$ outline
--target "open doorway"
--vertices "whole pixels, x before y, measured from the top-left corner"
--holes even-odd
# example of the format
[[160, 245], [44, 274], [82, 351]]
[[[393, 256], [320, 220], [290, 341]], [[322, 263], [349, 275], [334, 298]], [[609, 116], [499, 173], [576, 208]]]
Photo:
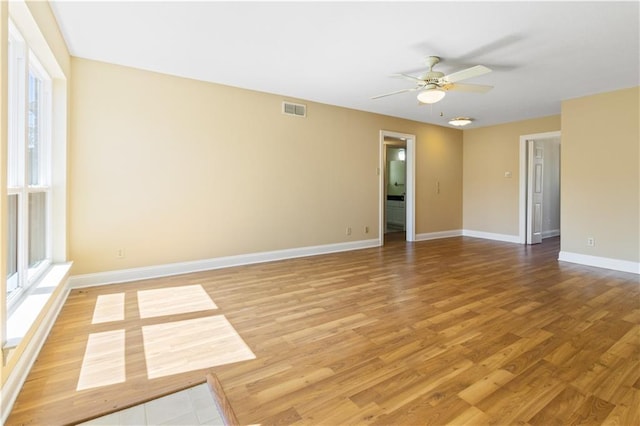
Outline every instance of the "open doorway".
[[524, 244], [534, 244], [541, 243], [544, 238], [559, 237], [561, 232], [560, 225], [560, 131], [526, 135], [520, 136], [520, 193], [519, 224], [519, 241]]
[[406, 240], [406, 210], [405, 206], [406, 190], [406, 141], [394, 138], [385, 138], [385, 187], [386, 191], [385, 202], [385, 241], [394, 240]]
[[379, 232], [381, 245], [387, 240], [396, 240], [415, 241], [415, 235], [415, 184], [415, 135], [386, 131], [380, 131], [380, 167], [379, 171], [380, 181]]

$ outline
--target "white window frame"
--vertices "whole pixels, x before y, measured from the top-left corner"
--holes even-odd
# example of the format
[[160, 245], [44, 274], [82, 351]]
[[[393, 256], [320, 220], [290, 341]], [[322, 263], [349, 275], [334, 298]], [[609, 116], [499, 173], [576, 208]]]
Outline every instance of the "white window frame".
[[[51, 266], [52, 252], [52, 185], [51, 170], [52, 154], [51, 150], [52, 136], [52, 80], [13, 23], [9, 19], [9, 101], [8, 110], [9, 126], [7, 196], [16, 195], [18, 199], [17, 260], [17, 273], [7, 280], [8, 305], [10, 309]], [[28, 82], [30, 73], [41, 81], [38, 118], [39, 152], [39, 180], [37, 185], [29, 185], [28, 154], [29, 145], [28, 118]], [[45, 218], [45, 258], [34, 267], [29, 268], [29, 196], [34, 193], [46, 193]]]

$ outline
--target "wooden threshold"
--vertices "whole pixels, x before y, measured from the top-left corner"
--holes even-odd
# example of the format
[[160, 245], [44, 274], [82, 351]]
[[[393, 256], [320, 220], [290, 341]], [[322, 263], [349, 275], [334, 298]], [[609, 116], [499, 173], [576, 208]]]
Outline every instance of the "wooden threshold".
[[223, 422], [226, 426], [240, 426], [240, 424], [219, 380], [215, 374], [207, 374], [206, 380], [212, 393], [215, 403], [222, 418]]

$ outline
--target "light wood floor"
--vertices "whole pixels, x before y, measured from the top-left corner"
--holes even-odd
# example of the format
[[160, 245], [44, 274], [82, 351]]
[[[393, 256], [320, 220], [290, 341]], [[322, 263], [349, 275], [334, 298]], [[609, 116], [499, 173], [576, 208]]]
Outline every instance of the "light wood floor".
[[[637, 275], [557, 262], [559, 240], [554, 238], [532, 247], [462, 237], [414, 243], [390, 240], [384, 247], [213, 271], [133, 283], [72, 291], [15, 405], [7, 424], [60, 424], [73, 423], [199, 383], [209, 369], [218, 375], [241, 424], [409, 424], [520, 424], [543, 425], [592, 424], [640, 425], [640, 289]], [[166, 324], [201, 324], [195, 320], [220, 317], [222, 332], [229, 334], [229, 353], [244, 345], [243, 357], [210, 362], [222, 364], [192, 371], [173, 372], [149, 379], [144, 333]], [[114, 384], [101, 385], [99, 380], [78, 391], [79, 376], [90, 336], [124, 329], [123, 369], [124, 377], [113, 376]], [[181, 368], [188, 369], [190, 356], [199, 356], [209, 336], [205, 325], [199, 332], [170, 331], [173, 340], [165, 345], [168, 363], [178, 353], [184, 354]], [[177, 310], [141, 318], [137, 292], [175, 287]], [[197, 291], [200, 284], [213, 303], [206, 300], [190, 311], [179, 287]], [[118, 313], [118, 296], [105, 297], [96, 324], [91, 324], [98, 296], [124, 293], [124, 314]]]

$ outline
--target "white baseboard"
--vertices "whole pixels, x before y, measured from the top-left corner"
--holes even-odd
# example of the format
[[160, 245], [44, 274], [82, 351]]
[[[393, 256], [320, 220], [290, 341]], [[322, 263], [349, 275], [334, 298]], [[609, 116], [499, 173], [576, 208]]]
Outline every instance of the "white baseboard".
[[0, 388], [0, 411], [2, 414], [0, 420], [0, 424], [5, 424], [13, 406], [26, 379], [59, 314], [66, 300], [70, 290], [68, 280], [66, 280], [62, 289], [56, 299], [52, 301], [47, 313], [43, 316], [42, 321], [20, 355], [6, 381]]
[[470, 230], [464, 229], [462, 231], [462, 235], [465, 236], [480, 238], [499, 241], [505, 242], [516, 243], [521, 243], [519, 235], [514, 235], [491, 233], [487, 232]]
[[636, 262], [610, 258], [601, 257], [563, 251], [562, 250], [559, 254], [558, 260], [573, 263], [609, 269], [619, 271], [640, 274], [640, 262]]
[[462, 230], [450, 230], [446, 231], [433, 232], [429, 233], [416, 234], [416, 238], [415, 241], [423, 241], [454, 237], [462, 236]]
[[310, 256], [377, 247], [381, 245], [379, 238], [359, 241], [297, 248], [255, 253], [176, 263], [103, 272], [70, 276], [70, 288], [78, 288], [127, 282], [210, 270], [231, 267]]

